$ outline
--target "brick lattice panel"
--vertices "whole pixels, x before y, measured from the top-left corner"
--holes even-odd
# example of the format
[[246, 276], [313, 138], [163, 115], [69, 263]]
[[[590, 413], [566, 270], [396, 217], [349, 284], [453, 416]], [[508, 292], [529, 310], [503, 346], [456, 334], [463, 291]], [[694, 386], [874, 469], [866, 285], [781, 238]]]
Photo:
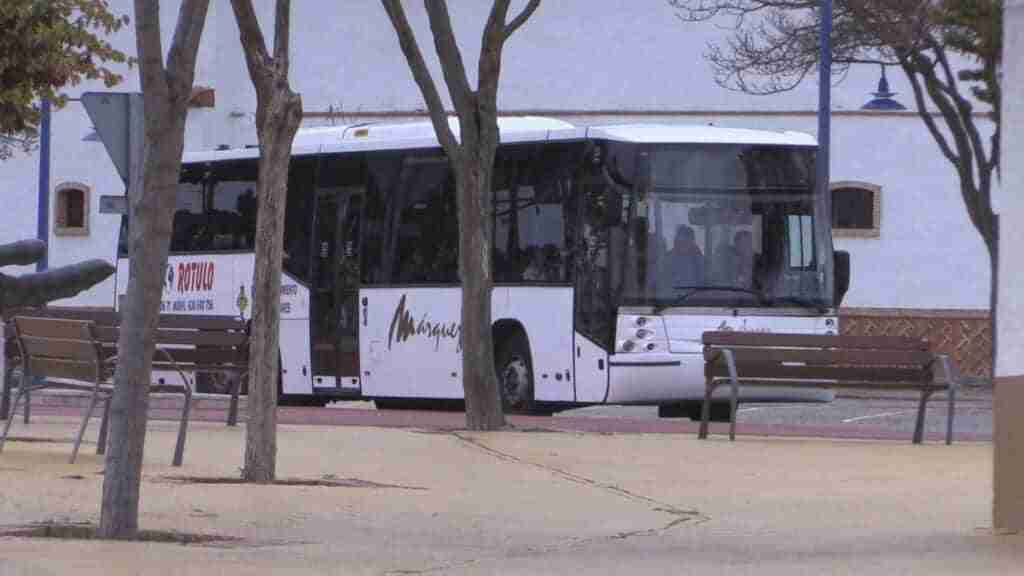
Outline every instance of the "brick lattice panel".
[[982, 313], [901, 311], [885, 312], [863, 312], [855, 310], [843, 310], [840, 315], [840, 332], [845, 335], [905, 336], [925, 338], [933, 344], [933, 349], [937, 352], [948, 354], [955, 360], [962, 374], [981, 377], [990, 377], [992, 372], [991, 356], [992, 352], [991, 322], [987, 314]]

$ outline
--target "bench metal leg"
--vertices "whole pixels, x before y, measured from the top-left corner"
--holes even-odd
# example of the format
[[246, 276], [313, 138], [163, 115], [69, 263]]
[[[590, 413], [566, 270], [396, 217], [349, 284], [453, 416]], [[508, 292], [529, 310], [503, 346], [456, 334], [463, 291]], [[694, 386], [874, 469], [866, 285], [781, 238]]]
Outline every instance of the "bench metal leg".
[[706, 381], [705, 396], [702, 406], [701, 417], [701, 423], [699, 428], [698, 437], [700, 439], [706, 439], [708, 435], [708, 431], [710, 416], [710, 409], [712, 392], [715, 386], [714, 382], [712, 378], [708, 378]]
[[76, 436], [72, 453], [69, 462], [73, 464], [76, 460], [77, 456], [83, 436], [96, 405], [99, 401], [99, 391], [97, 387], [90, 400], [90, 403], [80, 425], [78, 433]]
[[922, 443], [924, 430], [924, 424], [926, 412], [926, 404], [932, 393], [931, 391], [923, 391], [920, 399], [916, 424], [913, 439], [913, 444], [918, 444]]
[[102, 418], [97, 443], [97, 454], [101, 455], [105, 454], [108, 432], [109, 418], [110, 414], [112, 397], [108, 396], [105, 400]]
[[0, 420], [5, 420], [9, 418], [12, 413], [11, 406], [11, 386], [13, 378], [13, 370], [11, 366], [5, 366], [3, 373], [2, 391], [0, 391]]
[[947, 419], [946, 444], [951, 446], [953, 434], [955, 403], [956, 394], [959, 387], [959, 374], [955, 372], [954, 366], [947, 355], [943, 355], [939, 358], [945, 374], [947, 385]]
[[947, 416], [946, 445], [951, 445], [953, 436], [954, 414], [955, 407], [956, 387], [951, 385], [947, 392], [948, 399]]
[[[23, 379], [25, 382], [23, 383], [25, 402], [23, 418], [24, 425], [28, 425], [30, 422], [31, 391], [31, 387], [28, 382], [29, 378], [28, 374], [23, 374]], [[35, 383], [34, 378], [32, 383]]]
[[732, 350], [726, 349], [722, 351], [725, 357], [730, 377], [731, 388], [730, 409], [730, 432], [729, 430], [730, 441], [735, 441], [735, 435], [736, 417], [738, 402], [738, 376], [734, 356]]
[[229, 404], [229, 408], [226, 425], [230, 426], [236, 426], [238, 421], [239, 399], [240, 391], [243, 375], [239, 374], [234, 380], [231, 396]]
[[0, 438], [0, 451], [1, 453], [8, 434], [17, 412], [17, 406], [21, 398], [25, 393], [25, 386], [19, 386], [18, 392], [15, 396], [11, 409], [10, 415], [5, 424], [3, 434]]
[[181, 419], [179, 426], [179, 431], [176, 443], [172, 464], [174, 466], [181, 466], [182, 464], [190, 413], [191, 403], [191, 391], [187, 385], [184, 388], [184, 396]]

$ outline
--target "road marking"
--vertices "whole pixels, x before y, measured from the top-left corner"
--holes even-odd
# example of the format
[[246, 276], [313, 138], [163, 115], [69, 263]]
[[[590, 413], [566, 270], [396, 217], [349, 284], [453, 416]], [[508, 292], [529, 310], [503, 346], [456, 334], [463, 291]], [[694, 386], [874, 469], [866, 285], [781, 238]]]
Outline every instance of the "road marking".
[[840, 422], [845, 423], [850, 423], [869, 419], [882, 418], [890, 416], [895, 416], [915, 412], [914, 410], [905, 410], [903, 411], [891, 412], [857, 417], [845, 419]]
[[737, 412], [747, 412], [758, 411], [762, 409], [758, 407], [753, 407], [751, 408], [745, 408], [737, 409]]

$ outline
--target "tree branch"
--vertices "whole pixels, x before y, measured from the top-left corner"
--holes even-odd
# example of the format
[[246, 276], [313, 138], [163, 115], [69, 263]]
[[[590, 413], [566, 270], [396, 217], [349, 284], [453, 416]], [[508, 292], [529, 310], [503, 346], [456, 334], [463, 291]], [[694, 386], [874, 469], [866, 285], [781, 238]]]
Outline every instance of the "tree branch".
[[[187, 105], [193, 83], [196, 59], [199, 45], [207, 14], [210, 0], [183, 0], [180, 9], [173, 39], [167, 60], [166, 73], [168, 77], [168, 88], [174, 91], [173, 95], [177, 103], [181, 105]], [[158, 31], [154, 36], [160, 36]]]
[[231, 0], [231, 5], [235, 15], [239, 30], [241, 42], [250, 74], [254, 78], [264, 76], [270, 60], [264, 35], [255, 14], [251, 0]]
[[290, 8], [291, 0], [277, 0], [276, 5], [275, 22], [274, 55], [276, 65], [286, 78], [290, 65]]
[[495, 0], [484, 28], [478, 65], [478, 106], [486, 106], [490, 103], [496, 103], [497, 92], [500, 75], [503, 47], [507, 36], [505, 32], [505, 22], [509, 8], [510, 0]]
[[136, 47], [138, 54], [141, 86], [143, 93], [158, 94], [166, 94], [168, 88], [165, 75], [151, 72], [165, 70], [164, 65], [160, 25], [159, 4], [158, 0], [135, 0], [134, 5], [136, 37]]
[[504, 29], [504, 36], [506, 40], [520, 28], [533, 14], [540, 5], [541, 0], [530, 0], [528, 4]]
[[956, 107], [960, 124], [967, 136], [973, 153], [971, 159], [977, 166], [979, 173], [979, 177], [985, 178], [986, 168], [989, 164], [981, 135], [972, 119], [973, 107], [969, 101], [963, 97], [957, 86], [957, 76], [949, 62], [945, 48], [940, 44], [936, 44], [933, 48], [941, 65], [947, 80], [945, 87]]
[[256, 92], [258, 104], [266, 99], [273, 76], [272, 67], [275, 63], [268, 54], [266, 41], [253, 7], [252, 0], [231, 0], [231, 4], [239, 30], [241, 44], [248, 70]]
[[452, 28], [446, 0], [424, 0], [424, 6], [427, 13], [436, 51], [438, 55], [444, 79], [455, 110], [463, 127], [469, 126], [475, 123], [475, 111], [474, 92], [469, 83], [463, 60]]
[[422, 93], [426, 102], [428, 111], [438, 139], [450, 158], [458, 158], [461, 154], [460, 148], [449, 126], [443, 103], [436, 86], [431, 76], [406, 16], [400, 0], [380, 0], [397, 34], [401, 48], [414, 78]]
[[911, 85], [913, 95], [915, 99], [915, 103], [919, 117], [923, 120], [939, 147], [941, 152], [952, 164], [956, 165], [959, 160], [955, 153], [950, 146], [945, 136], [939, 129], [932, 115], [928, 109], [926, 102], [923, 88], [915, 70], [912, 64], [907, 63], [903, 65], [904, 71]]

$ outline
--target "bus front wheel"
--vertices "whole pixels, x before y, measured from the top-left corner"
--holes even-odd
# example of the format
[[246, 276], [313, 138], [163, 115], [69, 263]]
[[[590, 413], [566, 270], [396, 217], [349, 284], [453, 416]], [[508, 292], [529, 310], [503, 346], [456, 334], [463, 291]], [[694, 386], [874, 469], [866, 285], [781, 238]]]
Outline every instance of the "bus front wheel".
[[499, 389], [505, 411], [513, 413], [530, 413], [534, 408], [534, 397], [533, 374], [528, 342], [525, 336], [521, 333], [516, 333], [507, 338], [501, 345], [496, 355], [496, 372]]

